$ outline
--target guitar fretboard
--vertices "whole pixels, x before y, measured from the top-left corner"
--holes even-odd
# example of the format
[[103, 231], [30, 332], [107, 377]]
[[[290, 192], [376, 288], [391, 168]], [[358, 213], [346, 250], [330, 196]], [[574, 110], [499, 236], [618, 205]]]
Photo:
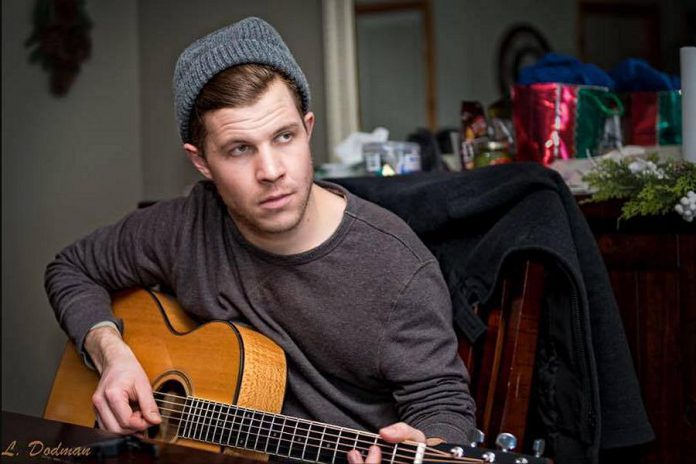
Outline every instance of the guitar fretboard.
[[178, 428], [177, 433], [179, 437], [218, 445], [255, 451], [302, 461], [330, 464], [346, 462], [346, 454], [353, 449], [357, 449], [365, 455], [369, 446], [376, 445], [382, 449], [382, 460], [393, 464], [402, 463], [418, 463], [422, 461], [424, 445], [413, 443], [390, 444], [382, 440], [379, 435], [297, 418], [239, 407], [192, 397], [187, 397], [184, 403], [169, 407], [174, 418], [178, 419]]

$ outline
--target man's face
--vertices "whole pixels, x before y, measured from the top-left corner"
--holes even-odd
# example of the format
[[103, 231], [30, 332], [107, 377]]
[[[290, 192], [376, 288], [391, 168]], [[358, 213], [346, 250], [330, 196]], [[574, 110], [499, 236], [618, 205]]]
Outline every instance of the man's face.
[[299, 114], [289, 89], [282, 81], [276, 79], [256, 103], [246, 107], [218, 109], [205, 114], [203, 118], [207, 134], [205, 145], [205, 156], [193, 145], [185, 144], [184, 148], [197, 169], [207, 178], [213, 180], [232, 217], [242, 233], [251, 241], [256, 237], [267, 240], [295, 230], [304, 217], [313, 181], [313, 171], [309, 144], [315, 116], [310, 112], [303, 117]]

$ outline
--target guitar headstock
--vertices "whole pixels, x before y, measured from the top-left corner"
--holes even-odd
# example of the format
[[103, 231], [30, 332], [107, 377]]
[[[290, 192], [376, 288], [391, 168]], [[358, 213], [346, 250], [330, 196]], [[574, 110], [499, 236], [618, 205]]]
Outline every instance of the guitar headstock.
[[470, 445], [461, 445], [443, 444], [433, 447], [439, 452], [437, 456], [426, 455], [423, 463], [428, 464], [431, 457], [433, 463], [469, 463], [473, 462], [507, 464], [552, 464], [551, 460], [542, 456], [545, 446], [544, 440], [534, 440], [534, 455], [527, 455], [514, 452], [517, 442], [516, 438], [512, 434], [506, 433], [499, 434], [496, 439], [497, 450], [481, 448], [477, 445], [485, 440], [482, 432], [475, 430], [471, 435]]

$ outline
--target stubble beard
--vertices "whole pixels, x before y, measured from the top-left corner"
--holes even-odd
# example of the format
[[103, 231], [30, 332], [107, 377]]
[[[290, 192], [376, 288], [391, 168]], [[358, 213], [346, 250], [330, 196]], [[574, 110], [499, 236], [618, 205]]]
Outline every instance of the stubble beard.
[[296, 192], [295, 195], [299, 195], [300, 202], [294, 209], [293, 214], [289, 220], [279, 223], [274, 223], [273, 218], [268, 221], [256, 218], [253, 214], [246, 213], [234, 207], [234, 205], [228, 205], [228, 211], [238, 228], [247, 230], [257, 236], [268, 237], [277, 236], [281, 234], [287, 233], [297, 228], [305, 217], [309, 202], [313, 184], [311, 177], [305, 188], [301, 191]]

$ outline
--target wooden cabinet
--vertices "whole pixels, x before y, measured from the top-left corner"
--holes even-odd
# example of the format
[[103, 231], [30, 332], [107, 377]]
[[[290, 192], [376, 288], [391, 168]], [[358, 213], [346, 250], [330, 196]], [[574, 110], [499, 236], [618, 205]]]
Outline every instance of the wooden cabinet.
[[596, 238], [606, 264], [622, 317], [648, 415], [657, 439], [639, 450], [640, 462], [645, 464], [694, 462], [692, 445], [696, 442], [696, 224], [689, 224], [677, 216], [622, 221], [618, 228], [619, 202], [581, 205]]

